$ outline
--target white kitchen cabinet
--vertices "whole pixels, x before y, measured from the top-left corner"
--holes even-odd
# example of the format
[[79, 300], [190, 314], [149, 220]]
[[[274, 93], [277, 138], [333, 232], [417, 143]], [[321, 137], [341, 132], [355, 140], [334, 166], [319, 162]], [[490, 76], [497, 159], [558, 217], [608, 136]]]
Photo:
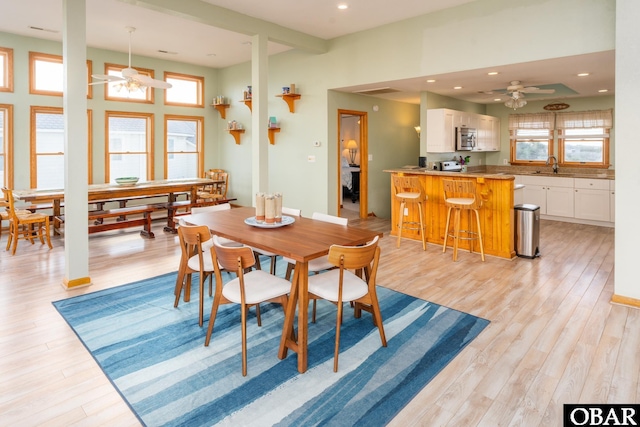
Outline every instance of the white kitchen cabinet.
[[610, 221], [611, 214], [610, 209], [610, 197], [609, 182], [606, 180], [594, 179], [576, 178], [574, 183], [575, 193], [575, 218], [599, 221]]
[[461, 127], [474, 128], [478, 130], [477, 142], [477, 146], [474, 151], [500, 151], [500, 120], [496, 117], [488, 116], [441, 108], [443, 109], [431, 109], [427, 110], [427, 120], [426, 131], [427, 139], [426, 144], [428, 153], [452, 153], [456, 151], [455, 142], [455, 138], [456, 128]]
[[477, 146], [473, 151], [499, 151], [500, 147], [500, 128], [499, 130], [500, 123], [499, 119], [495, 117], [483, 115], [478, 115], [478, 128]]
[[561, 217], [574, 217], [574, 187], [573, 178], [555, 177], [546, 177], [527, 175], [521, 177], [522, 184], [525, 184], [523, 195], [524, 203], [538, 205], [540, 208], [540, 214], [545, 215]]
[[428, 153], [451, 153], [455, 152], [455, 132], [454, 115], [456, 111], [448, 109], [429, 109], [427, 112], [426, 144]]

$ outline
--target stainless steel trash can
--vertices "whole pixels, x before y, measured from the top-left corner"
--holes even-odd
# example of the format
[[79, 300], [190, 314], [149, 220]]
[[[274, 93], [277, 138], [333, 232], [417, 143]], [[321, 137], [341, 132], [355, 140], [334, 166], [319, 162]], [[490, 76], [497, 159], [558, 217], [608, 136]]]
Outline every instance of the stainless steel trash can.
[[539, 243], [539, 231], [540, 207], [532, 204], [520, 204], [514, 206], [515, 218], [515, 246], [516, 254], [521, 257], [532, 258], [540, 256]]

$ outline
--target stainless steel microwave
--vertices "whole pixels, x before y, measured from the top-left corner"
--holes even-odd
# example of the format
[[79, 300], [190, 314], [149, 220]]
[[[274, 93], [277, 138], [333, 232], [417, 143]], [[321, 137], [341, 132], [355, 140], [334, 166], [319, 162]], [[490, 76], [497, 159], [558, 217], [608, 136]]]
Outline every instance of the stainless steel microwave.
[[456, 151], [468, 151], [472, 150], [476, 147], [477, 135], [477, 129], [473, 128], [462, 127], [458, 127], [456, 130]]

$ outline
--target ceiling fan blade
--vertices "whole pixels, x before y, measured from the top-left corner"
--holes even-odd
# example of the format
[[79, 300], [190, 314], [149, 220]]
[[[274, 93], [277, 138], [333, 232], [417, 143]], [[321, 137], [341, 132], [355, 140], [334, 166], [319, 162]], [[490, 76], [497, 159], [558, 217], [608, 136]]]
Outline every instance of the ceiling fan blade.
[[520, 91], [524, 93], [538, 93], [542, 94], [549, 93], [553, 93], [556, 91], [553, 89], [541, 89], [537, 87], [525, 87], [520, 90]]
[[89, 83], [89, 85], [93, 85], [106, 84], [111, 83], [110, 81], [106, 80], [102, 81], [98, 81]]
[[112, 75], [96, 74], [92, 74], [91, 77], [97, 79], [108, 81], [117, 81], [126, 80], [121, 77]]

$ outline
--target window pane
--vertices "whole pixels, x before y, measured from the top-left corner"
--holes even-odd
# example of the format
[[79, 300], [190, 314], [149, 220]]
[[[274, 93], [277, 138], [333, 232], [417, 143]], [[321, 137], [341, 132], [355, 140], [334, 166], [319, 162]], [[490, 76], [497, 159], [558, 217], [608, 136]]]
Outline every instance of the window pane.
[[166, 90], [166, 101], [169, 102], [175, 103], [198, 104], [198, 82], [194, 81], [172, 78], [167, 78], [166, 81], [172, 85], [172, 88]]
[[64, 123], [62, 114], [38, 113], [36, 115], [36, 151], [38, 154], [47, 153], [64, 153]]
[[115, 179], [119, 177], [130, 177], [132, 176], [139, 177], [141, 182], [146, 180], [146, 173], [147, 167], [146, 162], [147, 154], [128, 154], [120, 155], [109, 155], [110, 169], [110, 183], [115, 183]]
[[37, 159], [37, 188], [40, 189], [54, 189], [64, 188], [64, 155], [39, 155]]
[[167, 175], [168, 179], [190, 178], [194, 178], [198, 176], [197, 170], [197, 164], [198, 156], [194, 153], [177, 153], [170, 157], [168, 161], [168, 168]]
[[41, 91], [48, 91], [63, 92], [63, 63], [40, 60], [35, 60], [35, 89]]
[[6, 55], [4, 55], [1, 51], [0, 54], [0, 86], [4, 86], [6, 85], [5, 81], [6, 75], [5, 77], [6, 60]]
[[146, 153], [147, 126], [147, 120], [143, 118], [109, 117], [109, 151], [127, 153], [129, 152]]
[[564, 145], [564, 160], [568, 162], [594, 162], [601, 163], [604, 161], [603, 156], [603, 144], [602, 139], [582, 139], [580, 140], [565, 140]]
[[167, 120], [168, 135], [167, 135], [169, 143], [167, 150], [169, 152], [197, 152], [197, 122], [186, 120]]
[[516, 141], [516, 160], [539, 161], [546, 161], [548, 157], [549, 149], [549, 144], [548, 140], [543, 141]]

